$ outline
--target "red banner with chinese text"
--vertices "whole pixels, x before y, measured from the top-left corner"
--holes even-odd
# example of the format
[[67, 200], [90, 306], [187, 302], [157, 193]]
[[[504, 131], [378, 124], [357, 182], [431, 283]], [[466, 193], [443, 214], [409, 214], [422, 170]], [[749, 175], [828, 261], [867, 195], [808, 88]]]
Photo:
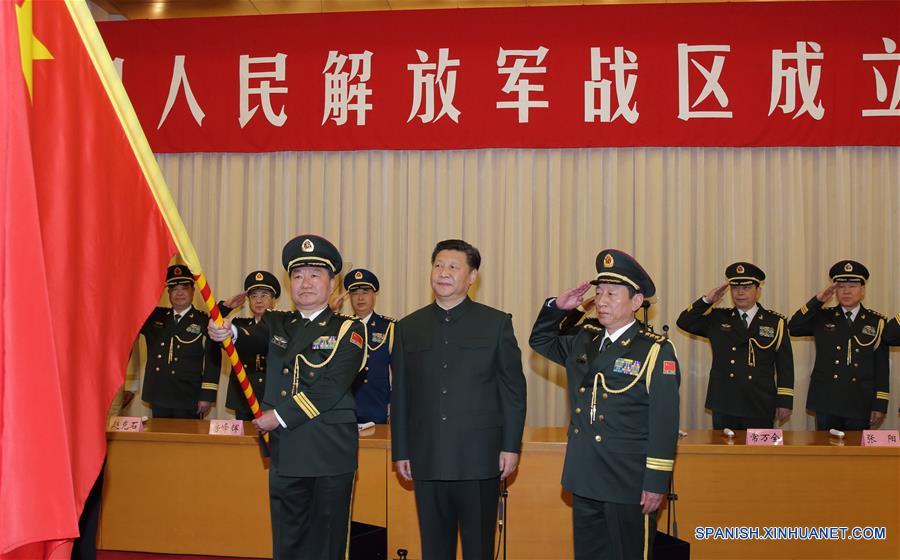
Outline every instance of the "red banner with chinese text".
[[406, 11], [107, 22], [99, 27], [155, 152], [395, 149], [535, 148], [626, 146], [761, 146], [900, 145], [900, 1], [610, 5], [540, 8]]

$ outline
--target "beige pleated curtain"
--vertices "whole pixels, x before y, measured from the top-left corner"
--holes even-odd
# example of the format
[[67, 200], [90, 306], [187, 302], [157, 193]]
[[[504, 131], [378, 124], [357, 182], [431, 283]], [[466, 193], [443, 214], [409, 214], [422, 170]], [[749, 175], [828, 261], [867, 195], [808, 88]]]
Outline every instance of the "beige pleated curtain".
[[[724, 267], [735, 260], [750, 260], [768, 273], [761, 304], [788, 316], [828, 283], [827, 270], [837, 259], [855, 258], [871, 270], [865, 305], [890, 316], [900, 309], [900, 149], [893, 147], [841, 147], [833, 148], [652, 148], [630, 149], [303, 152], [248, 154], [160, 154], [161, 166], [217, 296], [223, 298], [240, 291], [245, 274], [255, 268], [271, 269], [287, 284], [279, 256], [285, 241], [303, 232], [322, 234], [337, 244], [348, 263], [373, 270], [382, 282], [376, 310], [398, 318], [430, 302], [429, 260], [435, 241], [458, 236], [478, 246], [484, 259], [473, 298], [512, 314], [528, 385], [528, 425], [561, 426], [569, 422], [564, 371], [531, 352], [527, 345], [531, 326], [544, 299], [593, 276], [595, 256], [600, 249], [614, 246], [634, 255], [654, 278], [659, 296], [649, 316], [658, 331], [668, 324], [682, 367], [681, 428], [709, 428], [712, 422], [703, 407], [711, 359], [708, 342], [685, 335], [674, 326], [678, 313], [692, 301], [724, 280]], [[814, 350], [810, 339], [794, 339], [796, 381], [794, 414], [785, 429], [810, 429], [815, 425], [804, 409]], [[900, 386], [900, 356], [892, 351], [892, 397], [885, 427], [896, 428]], [[230, 417], [224, 406], [225, 372], [214, 417]], [[291, 309], [289, 293], [284, 293], [277, 307]]]

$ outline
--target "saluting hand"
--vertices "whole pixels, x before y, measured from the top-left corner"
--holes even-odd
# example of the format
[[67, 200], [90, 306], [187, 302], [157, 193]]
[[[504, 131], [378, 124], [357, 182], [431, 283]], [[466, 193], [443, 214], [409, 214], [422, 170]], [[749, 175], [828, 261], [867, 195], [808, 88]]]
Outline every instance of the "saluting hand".
[[729, 285], [729, 282], [726, 280], [723, 284], [713, 289], [703, 297], [711, 304], [714, 304], [721, 300], [725, 292]]
[[243, 291], [223, 301], [223, 304], [227, 307], [233, 310], [238, 308], [242, 306], [246, 300], [247, 296], [247, 291]]
[[340, 294], [333, 298], [329, 304], [329, 306], [333, 312], [340, 312], [342, 309], [345, 300], [349, 294], [349, 291], [344, 291], [340, 293]]
[[829, 301], [835, 292], [836, 288], [836, 283], [831, 283], [818, 294], [816, 296], [817, 300], [824, 304]]
[[591, 285], [589, 281], [584, 281], [576, 286], [565, 291], [556, 298], [556, 305], [558, 309], [569, 310], [576, 308], [581, 302], [582, 296], [587, 292]]
[[221, 326], [217, 325], [213, 319], [210, 319], [208, 325], [208, 333], [210, 338], [216, 342], [222, 342], [232, 336], [231, 320], [225, 318]]

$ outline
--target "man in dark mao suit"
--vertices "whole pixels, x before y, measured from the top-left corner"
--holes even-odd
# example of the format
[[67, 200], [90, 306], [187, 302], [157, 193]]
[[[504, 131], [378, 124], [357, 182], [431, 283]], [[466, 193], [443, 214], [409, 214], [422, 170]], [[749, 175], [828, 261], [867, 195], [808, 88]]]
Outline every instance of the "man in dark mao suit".
[[[792, 409], [794, 377], [792, 348], [785, 317], [758, 304], [766, 274], [751, 262], [736, 262], [725, 268], [726, 282], [691, 304], [678, 318], [677, 325], [689, 333], [708, 338], [712, 349], [713, 360], [708, 383], [706, 406], [712, 412], [713, 428], [717, 430], [725, 429], [773, 428], [773, 417], [783, 422], [790, 414]], [[734, 307], [726, 308], [713, 307], [722, 297], [726, 288], [730, 289]]]
[[[253, 421], [259, 430], [271, 434], [271, 461], [269, 475], [270, 509], [272, 520], [274, 559], [337, 560], [346, 558], [353, 482], [357, 466], [358, 436], [351, 385], [365, 361], [365, 326], [355, 318], [336, 314], [328, 306], [328, 297], [334, 290], [342, 264], [340, 253], [327, 239], [313, 235], [302, 235], [288, 242], [283, 249], [282, 259], [291, 281], [291, 296], [298, 312], [267, 311], [262, 319], [269, 332], [269, 347], [266, 359], [266, 381], [262, 416]], [[212, 338], [220, 341], [231, 335], [240, 339], [240, 333], [227, 322], [222, 328], [210, 322], [209, 329]]]
[[526, 387], [520, 355], [509, 314], [469, 300], [466, 293], [477, 277], [481, 257], [476, 248], [461, 240], [440, 241], [433, 251], [431, 281], [435, 302], [412, 313], [397, 323], [393, 357], [392, 452], [398, 473], [407, 480], [414, 480], [423, 558], [430, 560], [455, 560], [457, 537], [460, 533], [465, 560], [492, 560], [500, 480], [508, 477], [517, 467], [526, 410]]
[[[807, 408], [815, 412], [817, 430], [864, 430], [877, 425], [884, 419], [889, 401], [889, 356], [887, 347], [882, 340], [886, 319], [880, 314], [862, 306], [869, 270], [861, 263], [843, 259], [830, 268], [831, 284], [814, 296], [793, 315], [788, 324], [791, 336], [814, 336], [816, 354], [807, 397]], [[835, 295], [839, 305], [831, 307], [822, 307]]]
[[[641, 327], [634, 317], [644, 300], [655, 295], [655, 286], [647, 273], [631, 256], [611, 248], [599, 253], [596, 262], [598, 274], [594, 281], [582, 283], [543, 303], [529, 339], [533, 350], [566, 368], [572, 414], [562, 478], [563, 487], [573, 494], [574, 551], [576, 560], [630, 560], [648, 557], [656, 531], [657, 511], [668, 489], [674, 462], [678, 434], [680, 373], [674, 348], [669, 340]], [[600, 327], [586, 323], [578, 333], [566, 335], [560, 332], [559, 323], [580, 301], [592, 283], [596, 286], [595, 307]]]

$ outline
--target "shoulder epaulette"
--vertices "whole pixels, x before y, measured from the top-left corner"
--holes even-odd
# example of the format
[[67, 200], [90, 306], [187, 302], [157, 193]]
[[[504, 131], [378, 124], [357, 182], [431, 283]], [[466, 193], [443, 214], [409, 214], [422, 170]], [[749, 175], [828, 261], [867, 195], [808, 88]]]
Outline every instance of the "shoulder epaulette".
[[831, 306], [827, 307], [822, 307], [821, 309], [824, 311], [831, 311], [836, 309], [838, 307], [836, 306]]
[[784, 320], [787, 320], [786, 316], [778, 312], [773, 310], [767, 309], [766, 311]]
[[390, 322], [396, 323], [398, 320], [392, 317], [384, 315], [380, 315], [382, 318]]
[[657, 334], [650, 329], [642, 329], [639, 331], [639, 335], [653, 342], [658, 343], [663, 343], [669, 339], [665, 336]]
[[868, 311], [880, 318], [886, 321], [890, 320], [885, 316], [877, 311], [871, 309], [867, 309], [867, 311]]
[[600, 333], [604, 332], [604, 329], [602, 327], [598, 327], [592, 324], [588, 323], [583, 323], [585, 324], [582, 324], [583, 329], [593, 332]]
[[334, 312], [333, 315], [338, 318], [354, 320], [360, 320], [358, 319], [360, 318], [355, 315], [351, 315], [337, 312]]

